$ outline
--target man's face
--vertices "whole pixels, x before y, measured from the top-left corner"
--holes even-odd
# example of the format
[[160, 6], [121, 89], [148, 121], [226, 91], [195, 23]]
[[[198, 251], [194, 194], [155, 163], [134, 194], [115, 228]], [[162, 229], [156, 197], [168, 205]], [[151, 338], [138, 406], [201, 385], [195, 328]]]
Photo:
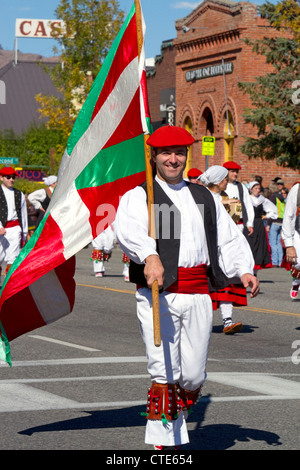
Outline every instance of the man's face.
[[238, 177], [239, 170], [237, 169], [233, 169], [235, 170], [228, 170], [228, 179], [230, 183], [236, 182]]
[[15, 178], [15, 175], [9, 175], [5, 176], [0, 176], [2, 184], [7, 188], [9, 189], [13, 187]]
[[156, 155], [153, 156], [153, 159], [156, 164], [157, 176], [162, 180], [170, 184], [176, 184], [181, 182], [183, 178], [183, 173], [186, 165], [187, 153], [187, 148], [184, 146], [174, 146], [170, 147], [164, 147], [156, 149]]

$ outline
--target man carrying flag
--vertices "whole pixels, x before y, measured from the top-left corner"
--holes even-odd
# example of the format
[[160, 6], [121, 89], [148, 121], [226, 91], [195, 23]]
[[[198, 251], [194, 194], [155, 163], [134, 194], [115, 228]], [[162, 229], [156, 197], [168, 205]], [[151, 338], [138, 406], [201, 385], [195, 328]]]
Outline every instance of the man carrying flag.
[[[154, 195], [157, 241], [149, 236], [149, 219], [147, 205], [148, 195], [145, 184], [130, 190], [121, 199], [115, 223], [116, 234], [122, 249], [131, 258], [130, 281], [137, 283], [137, 313], [148, 359], [148, 369], [152, 384], [147, 395], [146, 417], [147, 421], [145, 442], [160, 450], [189, 442], [186, 421], [188, 413], [197, 400], [206, 377], [206, 365], [212, 325], [212, 303], [209, 295], [208, 276], [215, 287], [225, 287], [228, 278], [239, 277], [244, 287], [251, 287], [251, 297], [257, 296], [259, 290], [257, 278], [253, 274], [253, 257], [248, 243], [241, 243], [241, 234], [219, 200], [215, 199], [205, 187], [182, 180], [187, 158], [187, 148], [194, 143], [194, 138], [184, 129], [174, 126], [166, 126], [156, 130], [146, 142], [152, 149], [157, 172], [154, 183]], [[157, 347], [154, 342], [154, 328], [152, 318], [153, 297], [150, 289], [156, 281], [161, 290], [159, 296], [161, 328], [161, 344]]]
[[[128, 190], [145, 181], [145, 165], [144, 136], [149, 133], [147, 125], [151, 125], [147, 106], [146, 79], [144, 64], [144, 46], [138, 45], [136, 4], [140, 9], [139, 1], [135, 0], [134, 4], [107, 56], [74, 125], [59, 169], [57, 185], [49, 206], [38, 228], [13, 264], [5, 280], [0, 296], [0, 358], [11, 365], [10, 346], [9, 341], [25, 333], [57, 320], [72, 311], [75, 294], [74, 274], [75, 270], [75, 254], [88, 244], [114, 220], [120, 197]], [[143, 23], [142, 32], [146, 29]]]

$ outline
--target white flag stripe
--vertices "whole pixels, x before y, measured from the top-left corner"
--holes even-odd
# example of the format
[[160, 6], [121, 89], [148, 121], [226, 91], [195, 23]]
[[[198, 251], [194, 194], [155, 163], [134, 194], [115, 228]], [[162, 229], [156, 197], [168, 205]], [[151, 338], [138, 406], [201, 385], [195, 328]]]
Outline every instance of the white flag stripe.
[[139, 86], [138, 60], [137, 56], [124, 70], [120, 76], [113, 90], [88, 128], [79, 140], [73, 150], [70, 158], [65, 159], [66, 163], [63, 174], [64, 176], [63, 181], [59, 178], [55, 191], [48, 209], [52, 214], [53, 207], [58, 215], [56, 219], [58, 223], [60, 219], [59, 214], [65, 213], [65, 209], [61, 208], [60, 205], [64, 206], [65, 193], [72, 187], [74, 182], [86, 167], [105, 145], [112, 135], [122, 120]]
[[[63, 238], [64, 250], [63, 254], [66, 260], [68, 259], [83, 248], [87, 243], [91, 242], [93, 237], [91, 227], [89, 222], [90, 212], [86, 206], [82, 201], [75, 186], [75, 181], [66, 193], [64, 198], [60, 200], [52, 210], [51, 215], [58, 225], [62, 233]], [[76, 221], [76, 227], [74, 227], [74, 221]]]
[[[145, 106], [143, 92], [142, 88], [140, 88], [140, 100], [141, 104], [140, 108], [141, 112], [141, 118], [142, 126], [144, 134], [148, 134], [149, 133], [147, 124], [146, 119]], [[144, 41], [142, 47], [142, 48], [140, 56], [139, 67], [139, 76], [140, 82], [145, 69], [145, 52]], [[143, 14], [141, 9], [142, 24], [143, 38], [145, 38], [146, 30], [146, 25], [144, 19]]]
[[[82, 249], [93, 238], [91, 228], [89, 221], [90, 213], [80, 197], [75, 186], [75, 180], [89, 163], [100, 151], [104, 146], [112, 135], [123, 118], [139, 86], [138, 61], [137, 57], [123, 71], [111, 93], [85, 133], [77, 143], [72, 153], [71, 158], [65, 159], [66, 165], [63, 172], [64, 176], [63, 181], [59, 180], [54, 194], [48, 209], [62, 232], [63, 242], [65, 247], [64, 254], [65, 259], [69, 259], [73, 255]], [[76, 221], [76, 228], [72, 222], [71, 225], [69, 221]]]
[[70, 305], [68, 297], [63, 288], [54, 270], [52, 270], [30, 285], [29, 288], [39, 312], [46, 324], [51, 323], [64, 316], [70, 313]]

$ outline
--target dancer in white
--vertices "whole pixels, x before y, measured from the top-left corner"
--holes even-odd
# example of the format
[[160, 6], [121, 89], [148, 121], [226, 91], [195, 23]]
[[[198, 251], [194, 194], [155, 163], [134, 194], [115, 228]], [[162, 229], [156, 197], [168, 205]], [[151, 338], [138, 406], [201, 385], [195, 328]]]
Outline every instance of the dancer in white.
[[228, 182], [226, 190], [229, 200], [234, 198], [240, 201], [242, 205], [242, 212], [241, 217], [237, 224], [239, 229], [243, 232], [246, 237], [253, 233], [254, 221], [254, 210], [252, 205], [247, 187], [245, 185], [238, 181], [238, 174], [241, 169], [240, 165], [233, 161], [229, 161], [225, 163], [222, 166], [228, 170]]
[[27, 206], [24, 194], [13, 187], [15, 178], [19, 175], [17, 173], [12, 167], [5, 167], [0, 170], [0, 177], [1, 181], [0, 192], [0, 275], [1, 273], [1, 265], [6, 261], [6, 274], [19, 254], [26, 241], [28, 232], [28, 223]]
[[[240, 247], [240, 233], [222, 205], [203, 186], [184, 181], [183, 177], [187, 156], [187, 147], [195, 141], [187, 130], [175, 126], [168, 126], [157, 129], [146, 142], [153, 148], [152, 157], [155, 163], [157, 172], [154, 182], [154, 199], [155, 203], [157, 240], [149, 237], [146, 185], [139, 186], [125, 194], [121, 199], [115, 222], [116, 234], [122, 249], [131, 259], [130, 280], [137, 284], [137, 313], [148, 359], [148, 369], [152, 384], [148, 393], [146, 412], [147, 420], [145, 442], [154, 445], [156, 449], [184, 444], [189, 441], [186, 423], [187, 412], [197, 400], [202, 386], [206, 378], [206, 365], [212, 325], [212, 304], [209, 294], [207, 275], [211, 276], [213, 283], [222, 285], [224, 274], [229, 277], [238, 276], [245, 287], [251, 287], [251, 297], [256, 296], [259, 290], [257, 279], [253, 275], [252, 255], [249, 246]], [[153, 338], [152, 302], [151, 286], [156, 280], [161, 290], [160, 297], [161, 346], [155, 346]]]
[[105, 262], [107, 262], [111, 256], [112, 251], [114, 247], [115, 237], [113, 228], [110, 224], [105, 230], [95, 238], [92, 242], [93, 249], [92, 256], [91, 260], [93, 261], [93, 270], [96, 277], [103, 277], [105, 272]]
[[254, 231], [248, 238], [255, 262], [254, 272], [259, 270], [272, 267], [271, 250], [268, 239], [268, 235], [263, 220], [271, 219], [276, 220], [278, 216], [277, 208], [271, 201], [260, 194], [261, 187], [259, 182], [255, 181], [251, 181], [249, 184], [250, 199], [253, 206], [255, 215], [254, 220]]
[[[216, 310], [220, 307], [220, 311], [223, 321], [223, 332], [226, 334], [233, 334], [239, 332], [242, 328], [242, 322], [233, 322], [233, 306], [247, 306], [247, 292], [245, 288], [238, 279], [231, 280], [225, 288], [218, 290], [210, 288], [210, 295], [213, 302], [213, 309]], [[236, 210], [231, 211], [230, 206], [236, 207], [237, 203], [235, 199], [230, 200], [227, 195], [226, 190], [228, 182], [228, 170], [221, 166], [216, 165], [209, 168], [200, 176], [200, 180], [205, 187], [212, 192], [212, 194], [222, 202], [228, 212], [232, 214], [233, 220], [239, 220], [236, 217]], [[244, 245], [248, 243], [243, 235], [239, 230], [240, 238], [240, 244]], [[254, 266], [254, 259], [252, 263]]]
[[290, 292], [290, 296], [293, 300], [297, 298], [300, 285], [300, 213], [299, 215], [300, 207], [300, 183], [296, 183], [289, 192], [287, 197], [282, 228], [282, 236], [286, 249], [286, 261], [290, 263], [292, 267], [291, 272], [293, 278], [292, 285]]

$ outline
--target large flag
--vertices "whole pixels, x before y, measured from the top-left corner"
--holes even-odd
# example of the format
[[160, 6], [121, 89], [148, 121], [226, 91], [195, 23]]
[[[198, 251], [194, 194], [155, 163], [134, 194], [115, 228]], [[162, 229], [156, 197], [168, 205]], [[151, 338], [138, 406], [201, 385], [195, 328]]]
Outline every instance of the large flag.
[[[9, 271], [2, 288], [0, 300], [0, 358], [11, 366], [10, 341], [23, 334], [57, 320], [72, 311], [75, 297], [75, 254], [89, 243], [114, 220], [120, 197], [128, 190], [142, 183], [145, 179], [144, 135], [149, 133], [151, 127], [147, 101], [144, 47], [139, 51], [137, 36], [137, 12], [134, 4], [107, 56], [74, 125], [58, 172], [58, 182], [46, 214], [34, 235], [25, 246]], [[143, 38], [145, 31], [145, 26], [142, 18]]]

